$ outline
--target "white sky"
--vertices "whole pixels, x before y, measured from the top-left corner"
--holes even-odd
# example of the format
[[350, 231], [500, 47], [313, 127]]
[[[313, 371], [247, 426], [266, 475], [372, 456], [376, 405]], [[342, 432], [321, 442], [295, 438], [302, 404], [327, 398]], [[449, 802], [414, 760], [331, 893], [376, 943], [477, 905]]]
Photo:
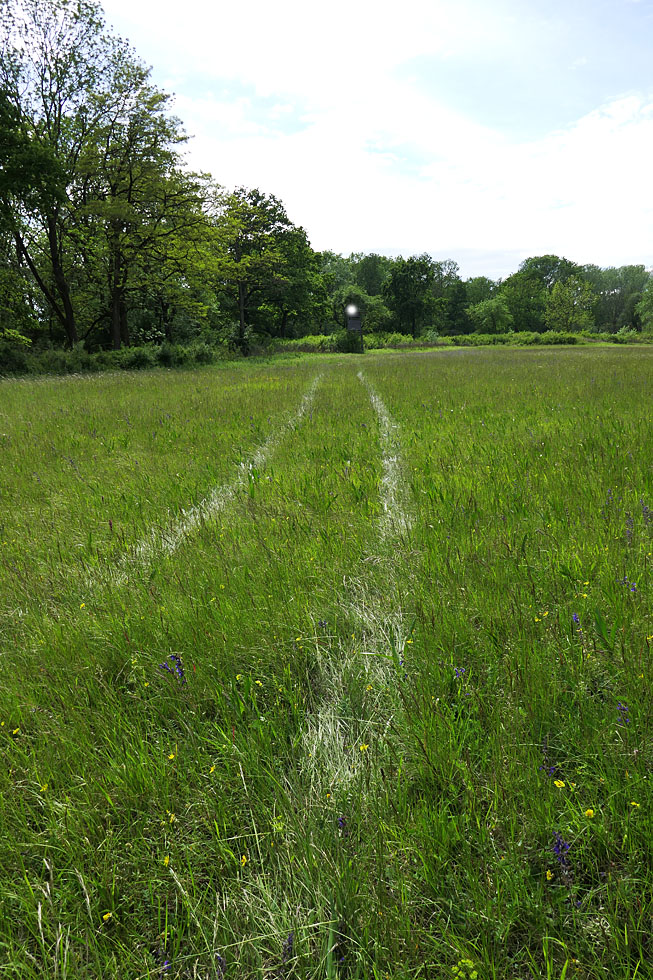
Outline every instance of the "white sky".
[[653, 0], [337, 0], [319, 4], [304, 0], [246, 0], [241, 4], [189, 0], [103, 0], [107, 20], [152, 67], [154, 82], [176, 95], [175, 110], [191, 136], [187, 159], [193, 168], [208, 171], [225, 187], [253, 186], [281, 198], [292, 221], [304, 227], [314, 248], [410, 255], [421, 252], [458, 261], [463, 275], [507, 276], [527, 256], [553, 252], [583, 263], [653, 265]]

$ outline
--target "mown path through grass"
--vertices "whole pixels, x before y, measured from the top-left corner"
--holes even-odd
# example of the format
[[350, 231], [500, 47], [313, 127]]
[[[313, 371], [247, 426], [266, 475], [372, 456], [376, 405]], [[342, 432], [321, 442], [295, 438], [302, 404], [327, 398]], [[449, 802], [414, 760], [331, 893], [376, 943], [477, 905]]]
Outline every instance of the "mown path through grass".
[[302, 398], [297, 410], [287, 418], [281, 420], [277, 429], [273, 430], [264, 443], [251, 452], [248, 458], [238, 465], [238, 476], [231, 482], [212, 489], [207, 497], [188, 509], [182, 509], [182, 516], [168, 527], [154, 528], [123, 558], [118, 561], [118, 569], [110, 574], [114, 584], [123, 584], [143, 567], [149, 565], [162, 554], [172, 555], [185, 540], [204, 522], [214, 520], [227, 504], [235, 499], [236, 494], [259, 469], [265, 465], [283, 437], [290, 431], [294, 431], [311, 408], [320, 379], [317, 374]]

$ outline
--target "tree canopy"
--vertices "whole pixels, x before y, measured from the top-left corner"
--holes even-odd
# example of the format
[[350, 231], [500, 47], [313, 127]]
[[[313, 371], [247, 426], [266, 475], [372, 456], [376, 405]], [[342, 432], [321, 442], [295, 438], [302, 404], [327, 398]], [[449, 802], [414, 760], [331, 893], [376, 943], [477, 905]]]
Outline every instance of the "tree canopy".
[[256, 188], [224, 189], [211, 175], [194, 173], [185, 165], [183, 153], [187, 140], [181, 121], [172, 114], [172, 99], [152, 82], [151, 73], [128, 44], [109, 30], [97, 0], [6, 0], [0, 7], [0, 340], [66, 347], [82, 342], [90, 350], [148, 342], [207, 340], [247, 353], [254, 339], [332, 332], [342, 328], [344, 306], [353, 301], [362, 311], [365, 330], [447, 334], [550, 329], [607, 331], [653, 329], [651, 274], [642, 264], [603, 269], [550, 254], [530, 257], [502, 282], [480, 275], [464, 281], [456, 261], [426, 254], [392, 257], [374, 252], [345, 255], [312, 249], [306, 230], [292, 220], [275, 194]]

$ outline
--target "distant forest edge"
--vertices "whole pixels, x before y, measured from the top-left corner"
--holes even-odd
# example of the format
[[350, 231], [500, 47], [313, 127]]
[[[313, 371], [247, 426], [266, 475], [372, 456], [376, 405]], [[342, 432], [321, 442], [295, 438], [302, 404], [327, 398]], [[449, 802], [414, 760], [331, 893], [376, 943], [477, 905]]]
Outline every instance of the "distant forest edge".
[[505, 281], [479, 277], [463, 280], [454, 260], [435, 260], [428, 254], [391, 258], [376, 253], [343, 255], [312, 250], [305, 230], [290, 220], [280, 199], [257, 189], [226, 190], [209, 174], [189, 171], [182, 151], [187, 140], [180, 120], [170, 114], [171, 97], [152, 84], [151, 73], [127, 43], [107, 29], [102, 8], [92, 0], [6, 0], [0, 11], [0, 372], [94, 366], [113, 364], [134, 367], [187, 360], [210, 361], [221, 352], [287, 348], [345, 350], [344, 309], [350, 302], [360, 307], [369, 347], [424, 343], [495, 343], [566, 342], [603, 335], [618, 341], [653, 339], [653, 274], [640, 264], [605, 269], [550, 255], [528, 258]]

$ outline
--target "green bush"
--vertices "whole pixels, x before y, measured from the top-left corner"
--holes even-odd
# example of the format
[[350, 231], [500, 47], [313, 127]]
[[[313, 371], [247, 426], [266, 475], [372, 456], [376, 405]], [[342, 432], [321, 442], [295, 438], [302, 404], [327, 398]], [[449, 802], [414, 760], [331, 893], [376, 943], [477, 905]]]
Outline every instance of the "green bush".
[[626, 343], [635, 343], [639, 342], [641, 335], [636, 331], [627, 327], [621, 327], [615, 334], [611, 335], [609, 339], [613, 343], [621, 344]]
[[0, 374], [19, 374], [28, 373], [31, 357], [28, 351], [22, 346], [2, 340], [0, 340]]
[[334, 338], [335, 342], [335, 350], [340, 353], [361, 353], [361, 346], [360, 335], [356, 332], [348, 330], [341, 330], [336, 333]]
[[122, 370], [135, 370], [142, 369], [154, 366], [156, 362], [151, 348], [143, 347], [135, 347], [131, 348], [126, 348], [120, 352], [119, 365]]

